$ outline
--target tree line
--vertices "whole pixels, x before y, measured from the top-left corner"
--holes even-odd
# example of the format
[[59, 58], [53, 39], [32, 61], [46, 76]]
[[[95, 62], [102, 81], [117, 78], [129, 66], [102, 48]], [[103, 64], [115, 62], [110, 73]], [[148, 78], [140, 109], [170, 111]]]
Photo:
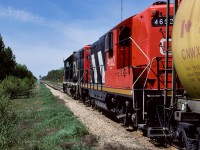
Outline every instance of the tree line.
[[23, 65], [16, 62], [16, 58], [12, 51], [12, 49], [8, 46], [7, 48], [5, 45], [2, 37], [0, 34], [0, 91], [1, 95], [5, 95], [10, 97], [11, 98], [15, 98], [19, 95], [23, 95], [30, 94], [30, 90], [33, 86], [36, 80], [36, 76], [35, 78], [34, 76], [31, 71], [30, 72], [26, 66], [27, 65]]
[[47, 75], [41, 78], [42, 80], [46, 80], [56, 82], [62, 82], [63, 80], [64, 73], [64, 69], [62, 66], [62, 68], [55, 70], [53, 70], [49, 71]]
[[26, 77], [30, 78], [34, 78], [36, 79], [33, 75], [31, 71], [30, 72], [26, 66], [27, 65], [18, 64], [15, 59], [16, 59], [14, 53], [13, 55], [12, 49], [8, 46], [9, 47], [5, 47], [2, 36], [0, 34], [0, 81], [4, 79], [8, 76], [14, 76], [22, 79]]

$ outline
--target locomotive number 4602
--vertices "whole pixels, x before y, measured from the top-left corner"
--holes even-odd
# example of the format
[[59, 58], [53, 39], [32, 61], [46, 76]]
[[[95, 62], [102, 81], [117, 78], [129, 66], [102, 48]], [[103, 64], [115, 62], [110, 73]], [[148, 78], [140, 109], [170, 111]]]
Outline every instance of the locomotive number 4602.
[[[156, 27], [161, 26], [165, 26], [167, 22], [167, 21], [166, 17], [159, 17], [157, 18], [152, 18], [152, 26]], [[170, 17], [169, 20], [169, 25], [173, 25], [173, 17]]]

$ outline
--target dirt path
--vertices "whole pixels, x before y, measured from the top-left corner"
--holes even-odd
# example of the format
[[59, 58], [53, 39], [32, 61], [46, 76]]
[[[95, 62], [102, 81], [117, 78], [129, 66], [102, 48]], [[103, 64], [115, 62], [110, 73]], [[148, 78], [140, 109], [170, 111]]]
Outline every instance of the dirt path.
[[148, 150], [146, 149], [153, 150], [159, 150], [161, 149], [174, 150], [174, 148], [160, 148], [156, 147], [151, 143], [147, 137], [142, 136], [142, 133], [139, 131], [133, 132], [129, 132], [118, 123], [115, 122], [104, 116], [102, 113], [95, 110], [90, 107], [87, 107], [83, 104], [76, 100], [73, 100], [72, 98], [61, 92], [48, 87], [54, 95], [60, 98], [60, 99], [64, 100], [66, 106], [70, 108], [71, 110], [88, 129], [90, 133], [96, 136], [98, 140], [98, 142], [96, 145], [95, 149], [110, 149], [108, 150], [115, 149], [121, 150], [124, 149], [141, 149]]

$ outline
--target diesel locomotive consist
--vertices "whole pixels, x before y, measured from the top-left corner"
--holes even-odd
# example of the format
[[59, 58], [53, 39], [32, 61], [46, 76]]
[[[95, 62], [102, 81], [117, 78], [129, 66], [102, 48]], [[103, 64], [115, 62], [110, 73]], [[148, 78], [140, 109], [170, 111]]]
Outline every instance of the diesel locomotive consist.
[[[200, 12], [198, 8], [200, 4], [198, 0], [184, 0], [181, 2], [176, 0], [171, 5], [169, 0], [166, 2], [160, 1], [156, 2], [142, 12], [123, 21], [106, 33], [91, 45], [87, 45], [72, 54], [64, 61], [64, 74], [63, 91], [80, 100], [90, 106], [91, 105], [107, 111], [114, 115], [125, 126], [132, 126], [133, 129], [140, 129], [150, 138], [154, 139], [161, 142], [175, 144], [182, 148], [189, 150], [196, 150], [200, 149], [200, 71], [200, 45], [198, 40], [200, 39], [200, 23], [199, 18]], [[174, 17], [178, 8], [176, 19], [174, 24]], [[177, 71], [176, 75], [175, 67]]]

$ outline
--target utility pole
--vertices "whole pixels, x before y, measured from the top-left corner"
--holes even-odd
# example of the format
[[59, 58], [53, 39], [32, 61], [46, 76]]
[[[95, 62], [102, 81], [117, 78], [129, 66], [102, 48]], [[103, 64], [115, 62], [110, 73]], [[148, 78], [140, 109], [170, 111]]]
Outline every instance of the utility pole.
[[123, 0], [121, 0], [121, 22], [123, 19]]

